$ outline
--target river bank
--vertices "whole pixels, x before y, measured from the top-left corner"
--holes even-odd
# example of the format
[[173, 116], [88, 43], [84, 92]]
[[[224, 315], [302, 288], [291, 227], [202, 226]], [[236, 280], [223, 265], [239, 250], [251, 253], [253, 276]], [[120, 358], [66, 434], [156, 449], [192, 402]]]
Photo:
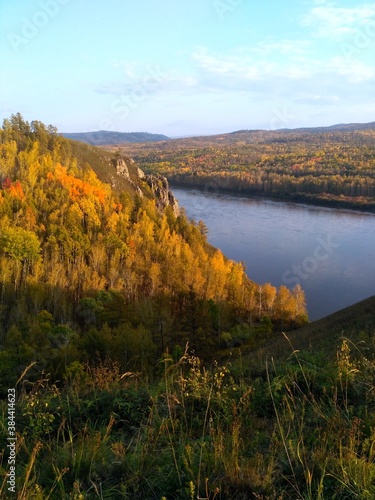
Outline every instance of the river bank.
[[171, 188], [198, 190], [206, 194], [228, 194], [234, 196], [253, 198], [266, 199], [277, 201], [289, 202], [314, 206], [350, 210], [375, 214], [375, 199], [369, 198], [361, 197], [362, 202], [342, 196], [324, 195], [317, 195], [306, 193], [272, 193], [259, 190], [253, 190], [240, 188], [236, 189], [226, 187], [212, 181], [207, 182], [203, 184], [198, 182], [191, 182], [185, 183], [180, 181], [176, 181], [173, 177], [169, 177], [168, 180]]

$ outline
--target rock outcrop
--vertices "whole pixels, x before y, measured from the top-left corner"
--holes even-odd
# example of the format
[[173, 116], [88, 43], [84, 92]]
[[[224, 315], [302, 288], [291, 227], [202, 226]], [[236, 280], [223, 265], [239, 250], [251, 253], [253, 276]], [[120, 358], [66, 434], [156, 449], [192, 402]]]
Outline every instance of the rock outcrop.
[[117, 159], [113, 160], [116, 170], [117, 174], [118, 174], [130, 181], [131, 181], [131, 179], [129, 171], [129, 167], [133, 165], [135, 163], [133, 159], [128, 157], [124, 157]]
[[145, 175], [144, 179], [150, 187], [155, 196], [157, 206], [160, 211], [163, 211], [167, 206], [171, 207], [175, 215], [178, 216], [180, 212], [179, 206], [177, 201], [174, 195], [170, 190], [169, 185], [167, 178], [158, 174], [154, 175]]
[[146, 175], [143, 171], [144, 170], [140, 169], [137, 165], [137, 175], [139, 179], [145, 179]]
[[146, 183], [150, 188], [156, 200], [157, 207], [160, 211], [164, 211], [166, 207], [170, 206], [172, 209], [175, 216], [179, 215], [180, 211], [178, 203], [172, 192], [170, 190], [167, 178], [158, 174], [154, 175], [146, 174], [137, 166], [132, 158], [128, 157], [124, 157], [113, 160], [113, 161], [117, 174], [126, 179], [132, 186], [137, 194], [142, 197], [144, 196], [142, 189], [142, 183]]

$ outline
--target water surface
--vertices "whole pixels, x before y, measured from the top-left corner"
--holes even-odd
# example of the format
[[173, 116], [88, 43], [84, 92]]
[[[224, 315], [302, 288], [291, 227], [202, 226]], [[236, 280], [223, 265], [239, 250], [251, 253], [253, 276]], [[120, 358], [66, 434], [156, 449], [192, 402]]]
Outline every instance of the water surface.
[[245, 263], [248, 276], [253, 280], [260, 283], [269, 282], [276, 286], [283, 284], [292, 289], [298, 282], [305, 291], [310, 320], [318, 319], [375, 294], [375, 215], [342, 209], [335, 209], [256, 198], [247, 198], [233, 195], [204, 193], [196, 190], [173, 188], [180, 205], [185, 208], [188, 217], [204, 221], [209, 231], [208, 239], [211, 244], [220, 249], [230, 258]]

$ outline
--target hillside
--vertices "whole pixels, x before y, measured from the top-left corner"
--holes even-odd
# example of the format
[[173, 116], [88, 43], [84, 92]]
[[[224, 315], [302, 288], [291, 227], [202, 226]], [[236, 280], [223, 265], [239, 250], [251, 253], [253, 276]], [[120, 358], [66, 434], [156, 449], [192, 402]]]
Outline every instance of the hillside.
[[145, 132], [139, 132], [127, 133], [107, 131], [95, 131], [97, 132], [75, 133], [63, 133], [62, 135], [66, 138], [96, 146], [107, 145], [113, 145], [131, 143], [143, 143], [169, 140], [167, 136], [160, 134], [153, 134]]
[[235, 135], [243, 135], [244, 133], [257, 134], [262, 132], [271, 137], [275, 134], [288, 134], [292, 135], [301, 134], [317, 134], [333, 132], [343, 132], [369, 130], [375, 130], [375, 122], [370, 122], [368, 123], [359, 123], [337, 124], [329, 126], [322, 127], [307, 127], [292, 129], [285, 128], [272, 131], [252, 130], [243, 130], [235, 131], [230, 134]]
[[201, 498], [221, 500], [280, 499], [373, 499], [375, 494], [375, 363], [373, 298], [293, 332], [307, 320], [303, 290], [297, 286], [292, 290], [254, 283], [245, 273], [243, 267], [207, 244], [203, 222], [192, 223], [174, 203], [165, 178], [143, 172], [130, 156], [106, 151], [60, 137], [55, 129], [36, 121], [29, 124], [18, 114], [3, 122], [0, 141], [0, 498], [68, 500], [72, 499], [187, 500]]
[[337, 350], [345, 337], [359, 351], [353, 355], [360, 353], [362, 348], [365, 350], [374, 348], [375, 314], [375, 295], [321, 319], [305, 325], [286, 334], [279, 332], [263, 340], [257, 345], [242, 346], [240, 350], [249, 370], [265, 370], [266, 362], [272, 358], [278, 362], [285, 362], [291, 355], [293, 351], [300, 352], [320, 353], [329, 362], [334, 362], [337, 354]]
[[[352, 131], [371, 130], [375, 130], [375, 122], [370, 122], [368, 123], [360, 123], [336, 124], [331, 126], [323, 127], [313, 127], [301, 129], [296, 129], [296, 131], [308, 131], [313, 133], [317, 133], [333, 131]], [[293, 130], [290, 131], [293, 132]]]
[[[288, 333], [288, 337], [296, 349], [305, 349], [314, 346], [314, 349], [320, 349], [333, 352], [336, 348], [335, 342], [339, 342], [339, 338], [346, 337], [356, 343], [363, 341], [364, 343], [372, 338], [375, 330], [375, 295], [358, 303], [302, 327], [295, 331]], [[270, 345], [270, 351], [275, 350]], [[329, 336], [326, 335], [329, 331]]]
[[[13, 379], [36, 356], [39, 360], [35, 368], [43, 365], [56, 377], [65, 377], [70, 366], [85, 357], [94, 363], [97, 358], [115, 357], [123, 370], [151, 366], [164, 351], [189, 342], [201, 355], [210, 358], [231, 335], [231, 330], [241, 325], [241, 338], [245, 339], [257, 332], [285, 327], [290, 329], [305, 322], [307, 317], [303, 290], [297, 285], [292, 291], [283, 286], [277, 289], [268, 283], [261, 287], [246, 276], [242, 264], [231, 261], [206, 243], [204, 223], [190, 223], [180, 210], [165, 178], [143, 172], [130, 157], [111, 154], [94, 147], [65, 139], [39, 122], [27, 123], [17, 114], [5, 123], [1, 131], [0, 250], [2, 321], [0, 328], [2, 342], [0, 380], [6, 380], [13, 365]], [[135, 353], [136, 347], [127, 347], [128, 335], [147, 339], [147, 357], [133, 362], [127, 351]], [[56, 344], [51, 332], [62, 327], [63, 331], [69, 325], [63, 345]], [[40, 332], [40, 315], [47, 315], [51, 337]], [[15, 340], [21, 334], [24, 355], [14, 358]], [[95, 328], [95, 341], [92, 345], [84, 339]], [[37, 339], [43, 339], [44, 351], [36, 353]], [[115, 342], [124, 343], [120, 350]]]
[[288, 200], [375, 211], [375, 123], [368, 124], [353, 124], [314, 128], [270, 131], [258, 130], [251, 131], [243, 130], [231, 133], [207, 137], [199, 137], [173, 140], [152, 144], [122, 146], [117, 149], [131, 155], [146, 172], [158, 172], [167, 177], [172, 184], [203, 189], [208, 185], [218, 191], [274, 197]]

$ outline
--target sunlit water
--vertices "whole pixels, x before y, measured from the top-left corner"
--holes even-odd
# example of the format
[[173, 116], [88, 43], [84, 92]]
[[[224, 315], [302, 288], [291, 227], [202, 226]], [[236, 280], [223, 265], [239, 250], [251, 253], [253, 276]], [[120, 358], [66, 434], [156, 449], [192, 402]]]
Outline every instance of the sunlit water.
[[197, 221], [203, 220], [209, 230], [208, 239], [211, 244], [220, 249], [230, 258], [245, 263], [248, 276], [253, 280], [260, 283], [269, 282], [276, 286], [283, 284], [291, 288], [299, 282], [305, 291], [310, 321], [318, 319], [375, 294], [375, 215], [353, 211], [311, 206], [256, 198], [255, 199], [223, 194], [209, 194], [198, 191], [173, 188], [173, 192], [189, 217]]

